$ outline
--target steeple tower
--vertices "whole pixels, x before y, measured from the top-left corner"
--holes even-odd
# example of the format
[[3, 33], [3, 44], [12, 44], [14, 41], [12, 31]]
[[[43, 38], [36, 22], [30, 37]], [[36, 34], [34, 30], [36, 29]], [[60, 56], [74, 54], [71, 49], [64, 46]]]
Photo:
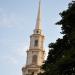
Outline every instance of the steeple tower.
[[39, 0], [39, 6], [37, 18], [36, 23], [36, 25], [33, 33], [30, 37], [30, 45], [28, 50], [27, 51], [27, 57], [26, 66], [23, 67], [22, 70], [23, 75], [33, 75], [31, 74], [36, 75], [40, 72], [42, 72], [40, 68], [40, 67], [43, 63], [44, 59], [44, 52], [45, 54], [44, 47], [44, 35], [42, 34], [41, 21], [41, 0]]
[[37, 18], [36, 25], [35, 29], [40, 29], [41, 31], [41, 0], [39, 0], [39, 5]]
[[41, 0], [39, 0], [39, 4], [37, 17], [36, 21], [35, 30], [34, 28], [34, 33], [36, 33], [41, 34], [42, 30], [42, 20], [41, 15], [42, 17], [41, 8]]

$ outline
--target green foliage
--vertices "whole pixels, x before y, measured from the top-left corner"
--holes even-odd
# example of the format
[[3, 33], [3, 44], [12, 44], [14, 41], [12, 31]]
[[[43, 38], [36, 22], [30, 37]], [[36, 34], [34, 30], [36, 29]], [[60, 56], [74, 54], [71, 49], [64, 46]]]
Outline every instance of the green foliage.
[[62, 39], [59, 38], [55, 43], [50, 43], [49, 46], [49, 50], [50, 48], [47, 59], [43, 65], [42, 66], [43, 71], [44, 69], [44, 73], [40, 73], [39, 75], [75, 75], [75, 2], [74, 1], [70, 3], [68, 9], [64, 11], [61, 13], [60, 12], [60, 16], [63, 18], [58, 22], [55, 24], [63, 26], [61, 27], [62, 31], [62, 35], [63, 33], [64, 35]]

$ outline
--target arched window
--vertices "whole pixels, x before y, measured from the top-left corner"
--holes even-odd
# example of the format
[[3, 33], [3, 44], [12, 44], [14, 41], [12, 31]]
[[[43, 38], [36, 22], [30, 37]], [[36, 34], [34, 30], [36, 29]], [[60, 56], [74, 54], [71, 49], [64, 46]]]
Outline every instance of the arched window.
[[35, 40], [34, 45], [34, 46], [38, 46], [38, 40]]
[[37, 64], [37, 56], [35, 55], [33, 55], [32, 60], [32, 64]]

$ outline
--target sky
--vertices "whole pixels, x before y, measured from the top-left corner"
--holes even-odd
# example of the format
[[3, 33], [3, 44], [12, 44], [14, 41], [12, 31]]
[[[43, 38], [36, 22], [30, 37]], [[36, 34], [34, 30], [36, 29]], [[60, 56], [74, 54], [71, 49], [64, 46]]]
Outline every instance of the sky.
[[[37, 14], [38, 8], [38, 0], [0, 0], [0, 75], [22, 75], [22, 73], [21, 69], [24, 65], [25, 67], [26, 59], [26, 52], [29, 47], [30, 39], [30, 35], [32, 34], [35, 27]], [[66, 10], [68, 6], [68, 3], [72, 0], [42, 0], [42, 26], [43, 32], [45, 36], [45, 45], [46, 57], [49, 49], [48, 48], [48, 44], [52, 42], [55, 42], [58, 38], [62, 38], [62, 35], [60, 34], [61, 30], [61, 27], [54, 24], [58, 21], [62, 19], [61, 18], [59, 14], [61, 12], [64, 10]]]

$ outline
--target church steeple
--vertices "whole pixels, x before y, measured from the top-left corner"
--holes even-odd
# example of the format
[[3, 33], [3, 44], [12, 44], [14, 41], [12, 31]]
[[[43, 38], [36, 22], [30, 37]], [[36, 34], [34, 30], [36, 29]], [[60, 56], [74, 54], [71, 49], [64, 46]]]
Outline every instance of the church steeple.
[[41, 0], [39, 0], [39, 4], [38, 13], [37, 17], [36, 24], [33, 34], [31, 34], [30, 39], [30, 45], [28, 50], [27, 51], [27, 56], [26, 67], [25, 65], [22, 69], [23, 75], [30, 75], [35, 74], [33, 75], [38, 75], [38, 73], [42, 72], [44, 71], [42, 71], [40, 66], [43, 64], [44, 60], [44, 53], [45, 55], [44, 46], [44, 35], [42, 34], [41, 21]]
[[35, 29], [40, 29], [41, 31], [41, 0], [39, 0], [39, 5], [37, 18], [36, 22], [36, 26]]
[[36, 25], [34, 31], [34, 33], [38, 33], [36, 32], [41, 33], [42, 27], [42, 25], [41, 20], [42, 22], [41, 15], [42, 17], [41, 10], [41, 0], [39, 0], [39, 4], [37, 17], [36, 21]]

